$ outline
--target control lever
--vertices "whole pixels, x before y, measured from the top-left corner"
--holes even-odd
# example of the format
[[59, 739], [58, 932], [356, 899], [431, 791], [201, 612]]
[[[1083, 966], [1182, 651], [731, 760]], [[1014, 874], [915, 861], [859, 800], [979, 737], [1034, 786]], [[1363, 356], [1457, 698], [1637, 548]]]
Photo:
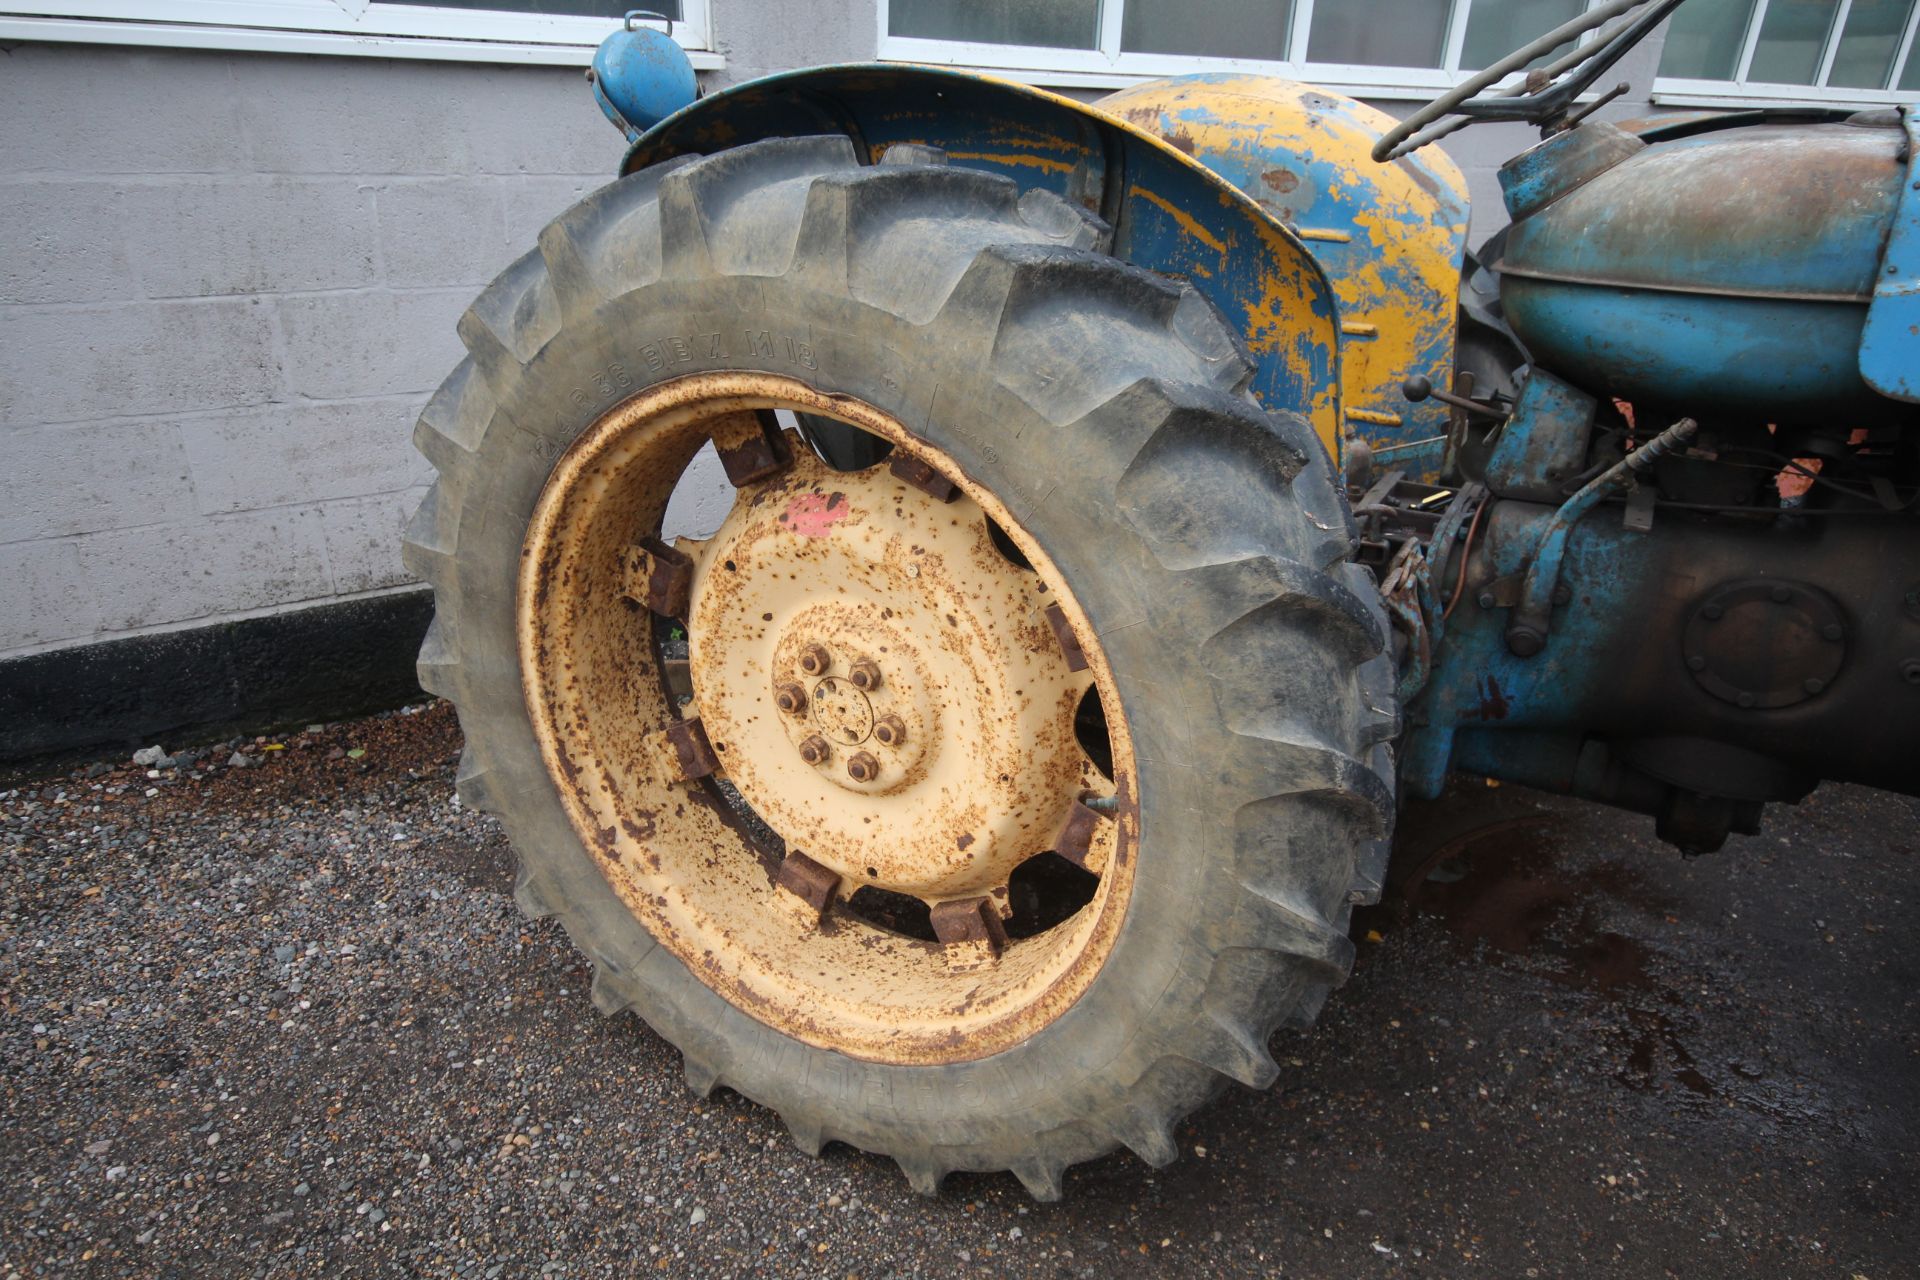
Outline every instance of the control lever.
[[1431, 398], [1469, 413], [1483, 417], [1495, 422], [1504, 422], [1509, 416], [1508, 412], [1495, 408], [1490, 404], [1435, 389], [1427, 377], [1416, 375], [1405, 380], [1402, 386], [1402, 394], [1407, 401], [1417, 403]]

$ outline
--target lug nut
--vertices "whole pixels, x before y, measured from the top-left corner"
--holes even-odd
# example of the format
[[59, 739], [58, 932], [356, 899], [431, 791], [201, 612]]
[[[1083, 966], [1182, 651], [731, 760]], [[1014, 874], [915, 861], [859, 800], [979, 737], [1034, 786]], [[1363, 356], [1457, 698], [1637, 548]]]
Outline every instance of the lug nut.
[[799, 750], [803, 759], [811, 765], [822, 765], [830, 756], [830, 746], [824, 738], [818, 735], [810, 735], [799, 744]]
[[858, 782], [870, 782], [879, 775], [879, 764], [876, 758], [869, 753], [863, 751], [857, 753], [849, 759], [847, 769], [849, 776]]
[[785, 683], [777, 687], [775, 699], [776, 704], [781, 711], [790, 715], [798, 715], [805, 712], [807, 705], [807, 696], [803, 688], [795, 683]]
[[823, 646], [816, 644], [809, 644], [802, 649], [799, 660], [802, 670], [808, 674], [816, 676], [825, 674], [831, 664], [831, 656]]
[[897, 715], [890, 714], [878, 719], [873, 730], [875, 737], [881, 744], [892, 747], [896, 747], [904, 743], [906, 736], [906, 728], [903, 720]]
[[849, 677], [856, 688], [864, 692], [870, 692], [881, 685], [881, 673], [876, 663], [869, 660], [861, 660], [852, 665]]

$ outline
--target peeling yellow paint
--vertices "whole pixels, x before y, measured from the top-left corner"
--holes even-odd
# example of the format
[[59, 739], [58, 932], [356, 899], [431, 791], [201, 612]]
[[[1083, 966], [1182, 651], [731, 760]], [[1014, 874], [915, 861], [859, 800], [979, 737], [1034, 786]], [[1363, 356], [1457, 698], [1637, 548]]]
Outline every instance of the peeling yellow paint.
[[1033, 167], [1047, 172], [1072, 173], [1075, 166], [1052, 157], [1026, 153], [998, 153], [951, 150], [947, 154], [951, 160], [969, 160], [992, 164]]
[[[1402, 381], [1417, 373], [1444, 387], [1452, 377], [1454, 329], [1468, 205], [1465, 182], [1457, 167], [1436, 147], [1423, 148], [1413, 160], [1380, 165], [1371, 160], [1372, 143], [1395, 123], [1391, 117], [1348, 97], [1295, 82], [1258, 76], [1202, 76], [1143, 83], [1102, 100], [1098, 107], [1133, 127], [1153, 134], [1231, 181], [1314, 251], [1331, 282], [1339, 306], [1341, 403], [1397, 405]], [[1400, 428], [1422, 416], [1347, 410], [1347, 418]], [[1286, 327], [1272, 313], [1256, 316], [1249, 343], [1259, 352], [1258, 331], [1269, 322], [1276, 334]]]
[[1169, 215], [1188, 234], [1201, 241], [1217, 253], [1224, 254], [1227, 246], [1210, 232], [1188, 212], [1160, 196], [1142, 187], [1136, 185], [1131, 187], [1131, 194], [1145, 200]]

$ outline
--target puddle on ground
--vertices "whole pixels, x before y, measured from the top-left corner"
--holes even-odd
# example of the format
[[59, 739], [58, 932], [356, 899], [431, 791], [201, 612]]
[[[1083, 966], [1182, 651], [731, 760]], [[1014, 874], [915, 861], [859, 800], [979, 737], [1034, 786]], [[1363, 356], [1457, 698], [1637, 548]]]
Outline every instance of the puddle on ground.
[[1606, 859], [1571, 867], [1565, 859], [1562, 816], [1491, 793], [1448, 796], [1426, 812], [1409, 813], [1394, 859], [1395, 912], [1434, 916], [1457, 941], [1505, 964], [1516, 964], [1559, 985], [1589, 992], [1619, 1008], [1618, 1032], [1626, 1038], [1624, 1063], [1614, 1074], [1623, 1086], [1648, 1093], [1678, 1087], [1706, 1099], [1717, 1091], [1681, 1038], [1671, 1013], [1685, 1008], [1684, 998], [1662, 986], [1648, 968], [1651, 954], [1642, 942], [1600, 924], [1605, 907], [1619, 903], [1640, 911], [1662, 911], [1633, 868]]

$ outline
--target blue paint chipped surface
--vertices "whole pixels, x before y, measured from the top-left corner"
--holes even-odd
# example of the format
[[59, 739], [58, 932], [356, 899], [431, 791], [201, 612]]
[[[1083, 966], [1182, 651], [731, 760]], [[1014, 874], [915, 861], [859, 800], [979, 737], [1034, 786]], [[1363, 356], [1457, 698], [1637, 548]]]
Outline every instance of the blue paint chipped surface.
[[1882, 394], [1909, 402], [1920, 402], [1920, 105], [1900, 109], [1907, 142], [1907, 169], [1859, 345], [1859, 370], [1867, 383]]

